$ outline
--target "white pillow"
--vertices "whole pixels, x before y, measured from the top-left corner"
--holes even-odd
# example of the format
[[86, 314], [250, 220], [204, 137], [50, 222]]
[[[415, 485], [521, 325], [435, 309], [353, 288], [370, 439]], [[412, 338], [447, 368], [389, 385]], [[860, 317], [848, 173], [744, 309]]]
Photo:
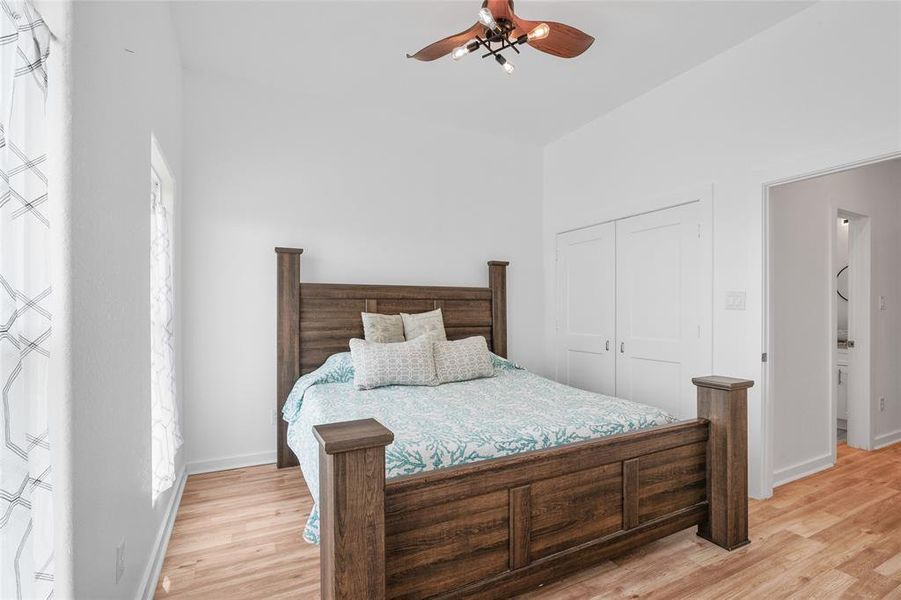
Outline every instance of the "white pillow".
[[411, 340], [431, 333], [433, 340], [437, 340], [446, 341], [446, 336], [441, 309], [440, 308], [429, 312], [414, 314], [400, 313], [403, 323], [405, 340]]
[[433, 385], [437, 383], [431, 336], [426, 336], [419, 339], [400, 343], [378, 343], [357, 339], [350, 339], [350, 347], [354, 368], [354, 384], [357, 389], [362, 390], [391, 385]]
[[436, 374], [439, 383], [462, 381], [495, 376], [494, 368], [490, 353], [488, 349], [486, 339], [481, 336], [476, 336], [457, 341], [435, 341], [433, 345]]
[[403, 323], [403, 321], [400, 315], [389, 315], [363, 312], [361, 315], [364, 332], [364, 337], [366, 341], [382, 343], [393, 343], [405, 341]]

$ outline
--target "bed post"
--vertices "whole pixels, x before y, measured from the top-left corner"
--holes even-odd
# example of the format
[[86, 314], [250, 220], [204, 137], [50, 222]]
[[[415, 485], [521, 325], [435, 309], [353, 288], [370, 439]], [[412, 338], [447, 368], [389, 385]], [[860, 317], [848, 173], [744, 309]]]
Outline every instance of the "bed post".
[[709, 420], [709, 433], [707, 447], [707, 483], [708, 517], [698, 528], [698, 535], [730, 551], [749, 543], [748, 533], [747, 434], [747, 389], [753, 386], [754, 381], [715, 376], [694, 378], [692, 382], [698, 387], [697, 407], [698, 417]]
[[489, 285], [492, 295], [492, 351], [503, 358], [507, 358], [507, 313], [506, 290], [506, 268], [510, 263], [506, 261], [489, 261]]
[[300, 260], [303, 249], [276, 247], [277, 263], [277, 391], [276, 405], [277, 425], [277, 467], [281, 468], [299, 465], [297, 459], [289, 449], [287, 443], [287, 423], [281, 417], [282, 408], [295, 382], [300, 376]]
[[359, 420], [313, 426], [320, 447], [319, 488], [321, 596], [323, 600], [384, 600], [386, 592], [385, 503], [385, 446], [393, 442], [394, 434], [374, 419]]

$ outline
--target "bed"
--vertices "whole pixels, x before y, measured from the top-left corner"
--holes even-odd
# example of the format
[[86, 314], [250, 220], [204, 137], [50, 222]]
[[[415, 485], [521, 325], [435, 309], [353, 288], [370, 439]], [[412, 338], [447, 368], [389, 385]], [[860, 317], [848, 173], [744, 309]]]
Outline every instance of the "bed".
[[[294, 387], [283, 409], [284, 418], [288, 421], [288, 445], [299, 460], [304, 478], [314, 499], [314, 508], [304, 532], [304, 539], [318, 544], [319, 446], [312, 429], [318, 424], [374, 418], [395, 433], [394, 441], [386, 447], [386, 475], [389, 479], [584, 441], [672, 423], [677, 420], [658, 408], [595, 394], [559, 384], [529, 372], [509, 361], [493, 355], [494, 377], [428, 387], [416, 386], [391, 386], [362, 391], [353, 387], [353, 362], [348, 352], [331, 356], [321, 368], [302, 377]], [[703, 477], [697, 477], [696, 494], [703, 495]]]
[[[723, 377], [697, 378], [699, 419], [678, 422], [660, 409], [580, 391], [539, 377], [506, 360], [506, 262], [490, 261], [487, 288], [301, 284], [299, 249], [277, 248], [277, 409], [286, 416], [277, 429], [278, 467], [300, 466], [316, 503], [303, 536], [320, 544], [322, 598], [506, 598], [677, 531], [697, 525], [699, 535], [730, 551], [747, 543], [747, 503], [746, 390], [753, 382]], [[448, 339], [483, 335], [494, 354], [495, 377], [425, 388], [390, 387], [359, 392], [353, 389], [348, 340], [362, 336], [361, 312], [422, 312], [442, 307]]]

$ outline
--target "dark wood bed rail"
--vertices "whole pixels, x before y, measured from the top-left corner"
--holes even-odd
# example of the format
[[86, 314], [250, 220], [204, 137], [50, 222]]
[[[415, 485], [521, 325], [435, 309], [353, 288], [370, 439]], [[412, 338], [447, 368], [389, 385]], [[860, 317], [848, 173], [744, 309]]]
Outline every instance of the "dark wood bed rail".
[[699, 535], [730, 551], [748, 543], [747, 454], [747, 390], [754, 382], [721, 377], [694, 378], [698, 391], [698, 419], [650, 429], [393, 479], [385, 482], [384, 447], [393, 441], [393, 433], [373, 419], [314, 427], [320, 446], [320, 510], [322, 595], [323, 599], [443, 598], [505, 598], [696, 524]]

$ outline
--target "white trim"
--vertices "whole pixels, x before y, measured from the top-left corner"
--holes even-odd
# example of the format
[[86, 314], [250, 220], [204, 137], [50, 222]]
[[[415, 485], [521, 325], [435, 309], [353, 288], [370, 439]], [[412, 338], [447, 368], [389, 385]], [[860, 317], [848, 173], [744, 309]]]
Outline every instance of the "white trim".
[[192, 475], [240, 468], [268, 464], [276, 463], [276, 455], [275, 451], [269, 451], [260, 453], [227, 457], [203, 461], [195, 461], [187, 465], [187, 472]]
[[164, 519], [154, 543], [152, 556], [145, 569], [141, 591], [139, 598], [146, 600], [151, 600], [154, 596], [158, 581], [163, 565], [169, 541], [184, 489], [187, 477], [187, 469], [183, 468], [178, 478], [176, 487], [171, 495]]
[[[774, 397], [774, 386], [770, 374], [774, 353], [772, 320], [773, 290], [771, 275], [773, 268], [773, 258], [771, 228], [772, 213], [769, 196], [770, 186], [764, 184], [762, 198], [762, 261], [761, 265], [763, 273], [761, 320], [761, 350], [767, 357], [765, 361], [761, 358], [760, 383], [758, 387], [761, 401], [760, 433], [761, 467], [759, 486], [761, 490], [755, 495], [752, 491], [751, 495], [760, 499], [767, 499], [773, 495], [775, 467], [773, 453], [774, 442], [772, 408], [771, 398]], [[753, 482], [749, 482], [749, 487], [753, 489]]]
[[776, 487], [814, 474], [834, 466], [832, 451], [826, 454], [785, 468], [773, 473], [774, 488]]
[[880, 449], [901, 442], [901, 429], [890, 433], [880, 435], [875, 437], [873, 449]]
[[[848, 316], [849, 336], [855, 340], [856, 346], [848, 355], [850, 378], [848, 389], [848, 418], [847, 441], [849, 446], [871, 451], [874, 446], [874, 422], [872, 392], [875, 371], [872, 361], [873, 334], [871, 316], [872, 280], [872, 249], [873, 243], [871, 221], [871, 216], [859, 215], [840, 209], [837, 214], [850, 220], [849, 233], [849, 283], [850, 299]], [[838, 357], [837, 347], [832, 343], [834, 359], [830, 368], [830, 374]], [[834, 328], [838, 312], [832, 312], [830, 326]], [[835, 386], [830, 385], [830, 394], [835, 395]]]

